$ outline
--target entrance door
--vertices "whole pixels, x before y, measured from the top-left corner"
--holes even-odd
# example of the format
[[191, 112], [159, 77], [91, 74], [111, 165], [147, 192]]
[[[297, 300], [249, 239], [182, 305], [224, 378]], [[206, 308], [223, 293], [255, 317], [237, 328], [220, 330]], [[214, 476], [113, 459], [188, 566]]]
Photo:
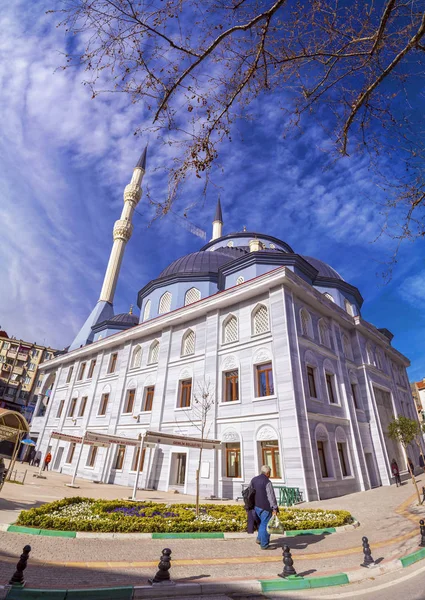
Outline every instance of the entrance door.
[[186, 467], [187, 453], [172, 453], [171, 461], [170, 478], [170, 485], [175, 486], [183, 487], [185, 483], [186, 471]]
[[58, 471], [61, 464], [64, 448], [65, 447], [59, 447], [59, 448], [56, 455], [54, 463], [53, 468], [54, 471]]
[[378, 479], [374, 462], [372, 453], [368, 452], [365, 452], [365, 459], [370, 481], [372, 488], [379, 487], [381, 484], [379, 480]]

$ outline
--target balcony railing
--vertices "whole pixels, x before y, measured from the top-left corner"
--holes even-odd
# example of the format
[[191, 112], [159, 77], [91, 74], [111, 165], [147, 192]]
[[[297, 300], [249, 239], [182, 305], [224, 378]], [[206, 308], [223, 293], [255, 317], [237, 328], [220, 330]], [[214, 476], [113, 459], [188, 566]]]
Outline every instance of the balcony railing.
[[17, 351], [9, 350], [7, 353], [7, 357], [11, 358], [15, 358], [17, 355]]
[[29, 357], [30, 356], [26, 353], [24, 353], [18, 352], [17, 358], [19, 359], [17, 360], [27, 361]]
[[19, 366], [15, 366], [13, 369], [13, 373], [15, 373], [21, 375], [23, 374], [24, 368]]

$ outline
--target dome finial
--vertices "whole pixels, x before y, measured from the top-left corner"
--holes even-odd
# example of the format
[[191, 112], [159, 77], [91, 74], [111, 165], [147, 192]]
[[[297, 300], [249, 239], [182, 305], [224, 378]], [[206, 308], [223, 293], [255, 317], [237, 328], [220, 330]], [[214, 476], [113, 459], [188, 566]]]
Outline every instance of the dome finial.
[[133, 313], [133, 306], [135, 305], [131, 304], [130, 307], [129, 312], [128, 314], [132, 315]]

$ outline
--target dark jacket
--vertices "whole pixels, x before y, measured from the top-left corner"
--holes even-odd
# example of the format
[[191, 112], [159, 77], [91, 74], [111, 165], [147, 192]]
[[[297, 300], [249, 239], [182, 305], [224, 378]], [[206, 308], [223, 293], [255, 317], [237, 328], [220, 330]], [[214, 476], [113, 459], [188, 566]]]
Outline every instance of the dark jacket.
[[258, 475], [251, 480], [251, 484], [254, 488], [256, 490], [255, 495], [255, 506], [264, 510], [270, 511], [277, 510], [278, 507], [272, 483], [268, 477], [263, 474]]

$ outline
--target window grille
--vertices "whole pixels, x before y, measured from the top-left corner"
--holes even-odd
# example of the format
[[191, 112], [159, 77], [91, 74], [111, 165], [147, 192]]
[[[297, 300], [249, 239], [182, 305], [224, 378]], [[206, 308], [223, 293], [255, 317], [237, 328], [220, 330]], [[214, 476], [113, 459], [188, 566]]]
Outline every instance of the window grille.
[[165, 292], [161, 297], [159, 303], [158, 314], [163, 314], [169, 312], [171, 308], [171, 299], [172, 297], [170, 292]]
[[182, 348], [181, 355], [184, 356], [194, 354], [195, 350], [195, 335], [194, 331], [190, 330], [184, 334], [182, 342]]
[[201, 295], [200, 291], [196, 288], [191, 288], [186, 292], [185, 297], [185, 306], [193, 303], [200, 300], [201, 299]]
[[149, 298], [146, 303], [144, 308], [143, 317], [143, 321], [144, 321], [148, 320], [150, 316], [151, 306], [151, 301]]
[[258, 334], [263, 333], [269, 331], [268, 309], [264, 305], [260, 305], [255, 311], [254, 315], [253, 324], [254, 334]]
[[234, 342], [238, 340], [238, 322], [236, 316], [231, 316], [225, 321], [224, 328], [224, 342], [227, 343]]
[[324, 293], [324, 296], [329, 300], [333, 302], [335, 302], [334, 298], [333, 297], [330, 293]]
[[319, 331], [320, 343], [328, 347], [330, 347], [330, 341], [329, 330], [327, 325], [325, 321], [321, 320], [319, 323]]
[[136, 368], [140, 367], [141, 363], [142, 354], [142, 350], [140, 346], [136, 346], [136, 347], [133, 352], [131, 367]]
[[313, 337], [312, 334], [311, 317], [307, 310], [303, 309], [301, 311], [301, 327], [302, 335], [309, 337]]
[[151, 346], [149, 354], [149, 359], [148, 363], [150, 364], [159, 362], [158, 361], [159, 349], [159, 343], [158, 341], [154, 341]]
[[243, 276], [239, 276], [236, 281], [236, 285], [240, 285], [241, 284], [245, 282], [243, 281], [245, 281]]

